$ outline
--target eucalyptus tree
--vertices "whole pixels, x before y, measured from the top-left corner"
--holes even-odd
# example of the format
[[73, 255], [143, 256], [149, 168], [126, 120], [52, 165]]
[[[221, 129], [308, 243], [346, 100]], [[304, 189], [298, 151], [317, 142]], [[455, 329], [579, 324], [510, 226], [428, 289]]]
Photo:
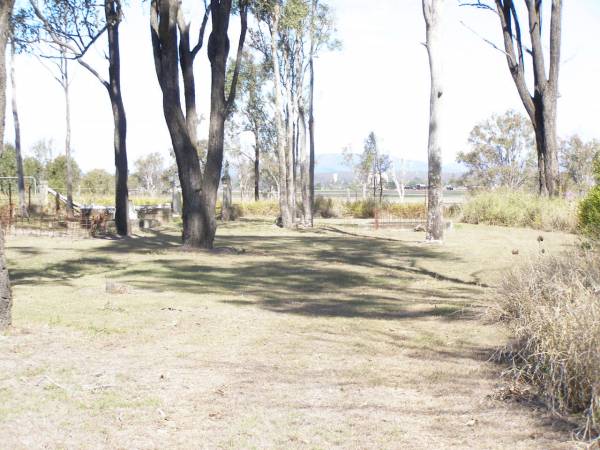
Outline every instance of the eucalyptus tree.
[[[6, 68], [5, 63], [6, 53], [6, 48], [10, 33], [10, 21], [12, 14], [14, 4], [14, 0], [0, 0], [0, 155], [4, 149], [4, 135], [6, 100]], [[4, 330], [11, 325], [12, 296], [8, 269], [6, 264], [4, 242], [4, 234], [3, 227], [0, 226], [0, 331]]]
[[[185, 247], [212, 248], [216, 231], [216, 202], [222, 167], [225, 123], [234, 104], [240, 62], [247, 28], [248, 1], [240, 0], [237, 6], [241, 24], [235, 67], [227, 96], [225, 92], [228, 54], [230, 45], [228, 35], [229, 22], [232, 11], [232, 0], [214, 0], [209, 4], [205, 3], [205, 11], [196, 42], [192, 48], [190, 34], [191, 25], [186, 20], [179, 0], [151, 0], [150, 5], [150, 15], [151, 35], [156, 72], [163, 97], [163, 110], [176, 158], [183, 199], [183, 243]], [[208, 57], [211, 67], [211, 105], [208, 146], [204, 170], [201, 172], [198, 154], [199, 146], [197, 137], [198, 117], [196, 105], [196, 89], [193, 67], [196, 56], [203, 46], [205, 31], [210, 17], [212, 27], [207, 46]], [[180, 69], [183, 82], [183, 95], [185, 103], [185, 114], [181, 102], [179, 79]]]
[[261, 164], [261, 155], [270, 151], [274, 138], [273, 127], [272, 108], [270, 108], [270, 99], [267, 92], [267, 83], [270, 71], [264, 62], [259, 61], [252, 52], [244, 51], [239, 78], [239, 94], [236, 99], [235, 112], [240, 121], [234, 125], [243, 131], [252, 133], [254, 140], [254, 155], [251, 159], [253, 164], [254, 184], [254, 198], [256, 202], [260, 199]]
[[[122, 0], [105, 0], [99, 4], [89, 0], [45, 0], [39, 5], [36, 0], [29, 0], [35, 20], [24, 26], [25, 30], [34, 30], [32, 43], [36, 44], [36, 52], [41, 58], [55, 62], [60, 74], [56, 78], [65, 92], [66, 120], [67, 127], [65, 149], [68, 161], [71, 160], [70, 137], [71, 133], [69, 91], [69, 61], [76, 61], [97, 79], [107, 91], [110, 100], [114, 124], [113, 141], [115, 164], [115, 222], [118, 234], [128, 235], [130, 231], [128, 212], [128, 167], [126, 143], [127, 126], [126, 115], [122, 97], [121, 80], [120, 37], [119, 29], [123, 17]], [[107, 37], [108, 78], [104, 77], [98, 69], [84, 59], [90, 48], [92, 48], [105, 32]], [[72, 212], [72, 183], [67, 184], [68, 209]]]
[[[273, 82], [274, 115], [279, 163], [280, 205], [283, 227], [292, 227], [296, 225], [296, 192], [301, 191], [303, 225], [312, 225], [312, 207], [314, 196], [314, 128], [313, 101], [310, 93], [314, 86], [314, 58], [321, 47], [325, 44], [334, 47], [336, 41], [332, 37], [333, 22], [329, 8], [311, 0], [258, 0], [254, 5], [254, 12], [259, 21], [258, 29], [253, 33], [253, 46], [262, 53], [271, 66]], [[310, 70], [308, 110], [306, 96], [306, 71]], [[309, 123], [308, 136], [310, 151], [307, 151], [307, 114]], [[261, 29], [262, 24], [266, 30]]]
[[442, 69], [441, 65], [442, 51], [441, 44], [442, 10], [445, 0], [422, 0], [422, 5], [426, 28], [426, 41], [430, 70], [430, 111], [428, 149], [428, 204], [426, 234], [426, 239], [430, 241], [438, 241], [443, 239], [442, 178], [442, 155], [441, 128], [443, 124], [442, 107], [445, 100], [442, 82]]
[[494, 115], [478, 124], [473, 128], [469, 135], [468, 141], [470, 149], [457, 153], [457, 161], [464, 164], [468, 170], [463, 177], [464, 182], [470, 185], [489, 188], [502, 187], [515, 190], [530, 185], [535, 178], [534, 133], [529, 118], [510, 109], [502, 115]]
[[[468, 5], [497, 12], [502, 32], [505, 58], [519, 96], [532, 123], [535, 132], [538, 167], [539, 193], [555, 197], [559, 192], [559, 184], [558, 149], [556, 123], [562, 28], [562, 0], [524, 0], [528, 19], [522, 24], [519, 14], [519, 8], [514, 0], [478, 0]], [[546, 34], [542, 32], [542, 8], [550, 2], [550, 26], [548, 36], [549, 42], [544, 46], [543, 39]], [[533, 76], [533, 86], [531, 90], [528, 85], [526, 65], [527, 55], [531, 56], [531, 64]], [[528, 33], [530, 48], [526, 48], [524, 37]], [[544, 50], [546, 46], [549, 50], [546, 56]]]

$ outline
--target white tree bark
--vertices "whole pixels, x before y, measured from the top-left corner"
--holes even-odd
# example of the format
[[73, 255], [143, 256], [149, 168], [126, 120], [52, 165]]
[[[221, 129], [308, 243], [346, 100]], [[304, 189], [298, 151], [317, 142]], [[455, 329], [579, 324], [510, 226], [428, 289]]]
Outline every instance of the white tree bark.
[[441, 165], [442, 146], [443, 104], [445, 100], [442, 82], [442, 11], [444, 0], [422, 0], [423, 10], [426, 26], [426, 46], [429, 59], [431, 80], [430, 101], [429, 139], [428, 144], [428, 205], [426, 235], [426, 239], [430, 241], [441, 241], [443, 237], [442, 192]]
[[397, 191], [399, 198], [400, 203], [404, 203], [405, 197], [404, 173], [404, 160], [402, 160], [402, 169], [401, 178], [399, 181], [398, 179], [396, 171], [395, 163], [392, 163], [391, 172], [391, 176]]
[[277, 136], [277, 151], [279, 163], [279, 199], [282, 221], [284, 227], [289, 228], [293, 227], [293, 218], [288, 199], [288, 190], [287, 181], [289, 177], [287, 159], [286, 135], [284, 131], [282, 112], [283, 104], [281, 92], [282, 88], [282, 84], [280, 74], [280, 64], [277, 46], [279, 35], [279, 20], [281, 12], [279, 3], [275, 3], [273, 14], [273, 22], [271, 25], [271, 52], [274, 77], [275, 120]]

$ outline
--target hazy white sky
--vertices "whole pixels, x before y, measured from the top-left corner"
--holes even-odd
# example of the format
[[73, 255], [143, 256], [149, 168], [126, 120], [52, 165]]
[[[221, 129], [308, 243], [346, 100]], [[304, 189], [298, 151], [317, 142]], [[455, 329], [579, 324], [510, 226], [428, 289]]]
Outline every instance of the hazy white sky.
[[[342, 51], [322, 54], [316, 67], [317, 154], [338, 153], [347, 145], [360, 152], [366, 135], [372, 130], [378, 135], [384, 150], [393, 155], [418, 160], [426, 160], [429, 90], [429, 74], [426, 51], [423, 46], [424, 28], [420, 0], [328, 0], [336, 11], [338, 35], [343, 44]], [[523, 111], [503, 56], [476, 36], [472, 30], [496, 42], [501, 43], [497, 18], [491, 13], [458, 6], [458, 0], [446, 0], [445, 77], [448, 119], [444, 161], [451, 162], [465, 145], [468, 134], [473, 125], [493, 113], [500, 113], [510, 108]], [[578, 0], [564, 3], [562, 58], [558, 125], [560, 136], [578, 133], [586, 138], [599, 137], [600, 93], [595, 87], [600, 75], [600, 0]], [[148, 152], [159, 151], [166, 155], [171, 144], [162, 113], [161, 99], [153, 64], [146, 4], [136, 4], [127, 8], [126, 22], [122, 25], [122, 62], [124, 98], [128, 121], [128, 150], [131, 168], [136, 158]], [[85, 171], [95, 168], [113, 169], [112, 118], [108, 97], [103, 87], [82, 68], [73, 63], [72, 102], [73, 121], [72, 142], [76, 159]], [[64, 100], [59, 85], [37, 60], [27, 56], [17, 56], [18, 95], [23, 147], [26, 151], [40, 138], [53, 138], [56, 153], [64, 150]], [[209, 115], [209, 92], [208, 61], [204, 51], [196, 60], [198, 101], [202, 114]], [[12, 117], [9, 109], [7, 116], [6, 141], [13, 142]], [[236, 26], [232, 31], [232, 42], [237, 39]], [[200, 134], [207, 134], [204, 125]]]

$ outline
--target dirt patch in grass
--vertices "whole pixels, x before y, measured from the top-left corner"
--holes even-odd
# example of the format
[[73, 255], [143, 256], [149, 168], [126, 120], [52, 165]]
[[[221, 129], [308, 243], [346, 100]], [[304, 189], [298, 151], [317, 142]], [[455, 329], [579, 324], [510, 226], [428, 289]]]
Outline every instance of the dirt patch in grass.
[[[0, 340], [0, 425], [3, 430], [3, 445], [13, 448], [229, 448], [574, 448], [565, 426], [539, 409], [496, 399], [492, 394], [502, 386], [497, 378], [500, 369], [487, 361], [491, 350], [505, 341], [502, 331], [479, 320], [479, 312], [485, 305], [485, 287], [497, 284], [499, 271], [539, 251], [536, 231], [462, 225], [450, 233], [444, 246], [424, 246], [421, 233], [395, 230], [371, 232], [369, 237], [348, 235], [324, 229], [298, 232], [282, 230], [267, 222], [247, 221], [220, 227], [217, 245], [248, 250], [244, 255], [175, 252], [179, 239], [176, 231], [157, 232], [117, 241], [45, 239], [19, 236], [8, 243], [15, 298], [14, 329]], [[558, 252], [572, 244], [572, 236], [547, 233], [544, 242], [546, 252]], [[128, 287], [117, 294], [106, 291], [107, 282]]]

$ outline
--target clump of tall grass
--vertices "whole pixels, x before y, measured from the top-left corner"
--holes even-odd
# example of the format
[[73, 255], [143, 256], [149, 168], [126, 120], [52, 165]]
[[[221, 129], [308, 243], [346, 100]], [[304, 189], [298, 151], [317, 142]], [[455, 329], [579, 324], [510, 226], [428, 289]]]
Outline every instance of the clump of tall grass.
[[279, 208], [279, 204], [277, 200], [261, 200], [257, 201], [244, 202], [240, 204], [241, 208], [241, 212], [243, 216], [273, 217], [277, 217], [280, 213]]
[[548, 198], [525, 192], [500, 189], [499, 190], [479, 192], [469, 197], [462, 209], [462, 221], [466, 223], [521, 227], [525, 227], [549, 231], [563, 231], [574, 232], [577, 228], [577, 204], [561, 198]]
[[[80, 196], [75, 196], [74, 201], [84, 205], [89, 205], [93, 204], [101, 206], [115, 206], [115, 195], [97, 195], [85, 194]], [[142, 196], [130, 195], [129, 200], [133, 202], [135, 206], [154, 205], [161, 205], [171, 202], [171, 197], [167, 196]]]
[[496, 318], [505, 323], [516, 340], [500, 353], [512, 364], [512, 372], [518, 379], [537, 385], [540, 393], [555, 411], [581, 414], [585, 421], [581, 429], [581, 437], [592, 440], [600, 431], [600, 256], [597, 251], [579, 249], [565, 256], [558, 257], [543, 255], [524, 266], [513, 270], [506, 276], [499, 291], [499, 304]]
[[[395, 218], [404, 219], [426, 219], [426, 209], [424, 203], [406, 203], [380, 202], [375, 199], [370, 199], [347, 202], [339, 199], [334, 199], [318, 196], [315, 199], [314, 211], [315, 217], [330, 218], [348, 217], [357, 218], [374, 218], [377, 212], [383, 212]], [[245, 202], [240, 205], [244, 216], [277, 217], [280, 213], [279, 208], [279, 204], [277, 200], [263, 200], [256, 202]]]
[[371, 198], [371, 199], [360, 200], [351, 202], [344, 202], [343, 207], [344, 215], [356, 218], [374, 218], [377, 212], [382, 212], [399, 219], [422, 219], [426, 218], [426, 209], [424, 203], [396, 203], [383, 201], [383, 203]]

